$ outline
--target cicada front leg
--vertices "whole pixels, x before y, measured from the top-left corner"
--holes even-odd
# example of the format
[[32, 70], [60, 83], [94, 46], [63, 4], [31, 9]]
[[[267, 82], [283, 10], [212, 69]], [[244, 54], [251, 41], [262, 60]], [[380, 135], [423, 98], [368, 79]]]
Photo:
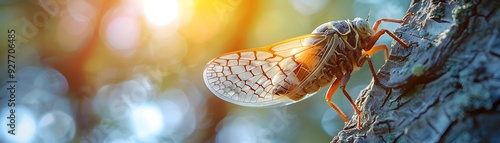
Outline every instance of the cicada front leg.
[[367, 60], [372, 74], [376, 83], [379, 83], [381, 86], [386, 87], [386, 86], [380, 83], [375, 71], [371, 60], [370, 57], [374, 54], [382, 50], [384, 50], [385, 60], [388, 60], [389, 56], [388, 46], [384, 45], [385, 44], [379, 45], [374, 45], [383, 34], [387, 34], [390, 36], [405, 48], [409, 48], [410, 46], [404, 42], [401, 38], [397, 37], [394, 33], [386, 29], [382, 29], [378, 32], [377, 30], [379, 26], [382, 21], [385, 22], [399, 23], [401, 24], [405, 22], [408, 17], [412, 17], [414, 13], [407, 13], [401, 20], [393, 19], [388, 19], [384, 18], [376, 21], [372, 29], [376, 32], [368, 45], [368, 47], [372, 47], [368, 50], [361, 53], [365, 56], [360, 59], [361, 60]]
[[382, 29], [379, 31], [377, 31], [379, 26], [381, 22], [386, 22], [399, 23], [401, 24], [405, 22], [408, 17], [412, 17], [413, 15], [413, 13], [408, 13], [400, 20], [394, 19], [390, 19], [384, 18], [376, 21], [372, 29], [376, 32], [373, 36], [373, 37], [369, 44], [368, 43], [368, 47], [371, 47], [370, 50], [364, 51], [363, 54], [368, 54], [366, 55], [371, 56], [381, 50], [384, 50], [385, 58], [387, 61], [388, 57], [388, 47], [385, 45], [374, 45], [383, 34], [387, 34], [390, 36], [405, 48], [409, 48], [410, 46], [401, 39], [395, 35], [395, 34], [390, 31], [386, 29]]
[[400, 23], [400, 24], [404, 23], [404, 20], [405, 22], [407, 18], [414, 16], [414, 14], [413, 13], [409, 13], [407, 14], [400, 20], [396, 19], [392, 19], [384, 18], [377, 20], [374, 24], [372, 28], [374, 31], [378, 31], [377, 30], [382, 21], [385, 22]]

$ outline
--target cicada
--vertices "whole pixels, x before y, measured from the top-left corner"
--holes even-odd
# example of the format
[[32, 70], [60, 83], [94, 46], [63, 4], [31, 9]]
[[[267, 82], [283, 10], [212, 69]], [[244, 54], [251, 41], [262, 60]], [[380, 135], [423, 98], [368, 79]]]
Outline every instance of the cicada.
[[384, 22], [402, 23], [413, 14], [409, 13], [402, 20], [390, 19], [379, 19], [371, 29], [367, 19], [357, 18], [351, 21], [349, 20], [333, 21], [325, 23], [319, 26], [310, 34], [286, 40], [263, 47], [230, 52], [217, 57], [208, 62], [203, 72], [204, 81], [210, 91], [220, 98], [228, 102], [247, 107], [272, 107], [289, 105], [303, 100], [315, 94], [322, 87], [330, 85], [325, 98], [328, 105], [335, 110], [346, 123], [348, 122], [346, 115], [330, 100], [338, 86], [349, 101], [358, 117], [358, 128], [361, 129], [360, 120], [360, 111], [345, 88], [350, 78], [352, 72], [356, 70], [367, 62], [376, 83], [379, 83], [370, 56], [377, 52], [384, 50], [386, 61], [388, 57], [388, 49], [386, 45], [374, 45], [382, 34], [386, 34], [390, 36], [405, 48], [409, 47], [405, 42], [387, 29], [381, 29], [377, 31], [379, 24]]

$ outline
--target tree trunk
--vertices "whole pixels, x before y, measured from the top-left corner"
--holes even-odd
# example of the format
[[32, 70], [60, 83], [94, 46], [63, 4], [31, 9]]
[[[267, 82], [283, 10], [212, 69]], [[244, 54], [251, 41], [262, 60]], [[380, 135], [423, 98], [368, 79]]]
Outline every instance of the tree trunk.
[[398, 44], [393, 44], [390, 58], [380, 70], [378, 76], [382, 83], [390, 88], [383, 88], [378, 84], [372, 84], [362, 91], [356, 103], [362, 112], [361, 117], [362, 130], [356, 129], [357, 117], [353, 117], [349, 124], [333, 138], [332, 142], [496, 142], [500, 141], [500, 10], [500, 0], [415, 0], [410, 6], [408, 11], [414, 13], [395, 33], [407, 43], [415, 43], [408, 49], [404, 49]]

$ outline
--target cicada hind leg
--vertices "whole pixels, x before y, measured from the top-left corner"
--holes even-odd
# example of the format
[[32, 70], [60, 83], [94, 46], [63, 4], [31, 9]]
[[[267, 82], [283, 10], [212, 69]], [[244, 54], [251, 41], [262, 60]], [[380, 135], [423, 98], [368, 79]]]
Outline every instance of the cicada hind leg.
[[340, 109], [335, 103], [331, 102], [331, 98], [333, 97], [335, 91], [340, 87], [343, 93], [346, 97], [352, 106], [358, 118], [357, 121], [357, 128], [361, 130], [362, 129], [360, 119], [361, 121], [361, 113], [359, 109], [354, 102], [355, 101], [351, 98], [349, 93], [345, 90], [346, 85], [350, 78], [350, 72], [347, 72], [349, 73], [345, 73], [342, 77], [337, 77], [330, 87], [329, 88], [327, 93], [325, 97], [327, 104], [337, 112], [346, 124], [347, 124], [348, 120], [347, 116]]

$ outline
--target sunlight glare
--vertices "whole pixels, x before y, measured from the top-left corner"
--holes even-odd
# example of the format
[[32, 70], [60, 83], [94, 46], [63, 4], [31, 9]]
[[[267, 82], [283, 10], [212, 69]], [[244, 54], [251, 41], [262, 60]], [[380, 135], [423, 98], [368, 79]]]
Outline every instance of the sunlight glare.
[[140, 106], [134, 109], [133, 108], [132, 114], [133, 126], [134, 124], [136, 134], [140, 139], [144, 139], [153, 137], [158, 134], [159, 134], [163, 127], [163, 118], [162, 113], [157, 107], [153, 106]]
[[179, 6], [177, 0], [144, 0], [143, 2], [143, 6], [144, 14], [149, 23], [150, 23], [156, 26], [163, 26], [169, 23], [178, 17]]
[[[37, 132], [37, 123], [35, 122], [35, 118], [31, 110], [23, 106], [16, 106], [15, 113], [16, 114], [10, 114], [10, 110], [7, 108], [0, 110], [0, 114], [4, 120], [2, 122], [1, 120], [2, 126], [0, 129], [3, 133], [0, 133], [0, 142], [31, 142], [36, 138]], [[14, 129], [10, 128], [10, 123], [14, 121]], [[11, 120], [10, 121], [9, 116], [15, 116], [15, 120]], [[8, 132], [12, 130], [13, 135]]]

